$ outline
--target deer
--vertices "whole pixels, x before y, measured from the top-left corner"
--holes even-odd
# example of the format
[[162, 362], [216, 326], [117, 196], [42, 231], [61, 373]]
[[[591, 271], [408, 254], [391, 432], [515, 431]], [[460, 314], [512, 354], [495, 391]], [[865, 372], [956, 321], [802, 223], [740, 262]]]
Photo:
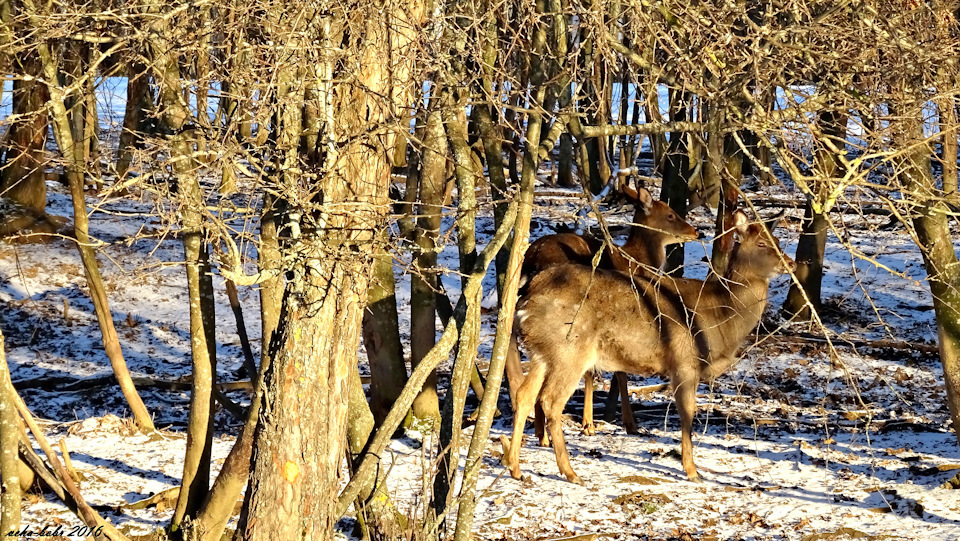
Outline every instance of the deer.
[[739, 243], [733, 246], [728, 269], [722, 278], [703, 280], [663, 277], [652, 278], [570, 264], [551, 267], [533, 277], [514, 317], [520, 337], [531, 358], [531, 366], [517, 393], [512, 439], [504, 439], [504, 462], [515, 479], [521, 479], [519, 457], [526, 417], [538, 399], [543, 408], [560, 472], [572, 483], [583, 484], [569, 462], [562, 427], [561, 412], [583, 375], [590, 370], [620, 371], [634, 374], [666, 376], [672, 389], [681, 421], [681, 461], [688, 480], [701, 481], [693, 460], [692, 425], [696, 408], [696, 389], [701, 381], [710, 382], [735, 364], [741, 344], [759, 322], [766, 305], [769, 283], [775, 275], [793, 271], [797, 265], [779, 249], [779, 242], [762, 223], [751, 223], [742, 211], [735, 212], [733, 223]]
[[[619, 248], [606, 245], [595, 238], [571, 233], [561, 233], [544, 236], [532, 243], [525, 256], [521, 271], [521, 282], [529, 282], [530, 278], [550, 267], [567, 263], [591, 265], [595, 254], [602, 249], [599, 267], [628, 273], [653, 275], [661, 270], [666, 260], [666, 246], [698, 239], [697, 230], [684, 220], [666, 203], [654, 200], [649, 191], [644, 188], [634, 189], [623, 183], [620, 190], [635, 206], [633, 223], [626, 242]], [[523, 380], [519, 351], [514, 334], [508, 353], [506, 370], [512, 396]], [[613, 382], [619, 386], [624, 427], [628, 433], [635, 434], [637, 430], [627, 391], [626, 374], [614, 374]], [[586, 375], [584, 393], [583, 431], [592, 436], [595, 432], [593, 420], [593, 371]], [[542, 411], [538, 407], [534, 429], [542, 445], [547, 446], [549, 442], [544, 431]]]

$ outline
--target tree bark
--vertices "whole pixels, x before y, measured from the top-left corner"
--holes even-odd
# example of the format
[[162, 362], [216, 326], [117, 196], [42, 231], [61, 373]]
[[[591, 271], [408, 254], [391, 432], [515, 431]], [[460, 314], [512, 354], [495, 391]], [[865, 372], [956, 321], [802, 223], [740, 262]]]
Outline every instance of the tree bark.
[[[662, 191], [660, 196], [681, 218], [685, 218], [687, 213], [688, 191], [688, 180], [690, 173], [690, 161], [687, 146], [686, 134], [681, 132], [675, 132], [671, 134], [669, 147], [665, 157], [665, 165]], [[684, 260], [684, 249], [682, 244], [676, 244], [668, 247], [667, 252], [667, 260], [663, 271], [682, 277]], [[689, 95], [680, 91], [671, 91], [671, 122], [684, 122], [686, 118]]]
[[119, 137], [118, 150], [116, 168], [118, 180], [122, 180], [127, 176], [133, 159], [134, 151], [141, 142], [143, 134], [144, 113], [152, 107], [152, 101], [149, 91], [149, 75], [146, 67], [138, 63], [132, 63], [128, 69], [127, 96], [123, 121], [123, 127]]
[[[418, 214], [416, 240], [418, 251], [414, 272], [411, 276], [411, 364], [414, 368], [436, 343], [436, 309], [435, 292], [437, 288], [436, 269], [441, 214], [446, 177], [447, 140], [442, 121], [440, 91], [435, 89], [431, 102], [431, 109], [427, 115], [425, 136], [421, 159]], [[440, 416], [437, 389], [437, 377], [434, 372], [428, 379], [413, 405], [413, 413], [416, 418], [437, 421]]]
[[[308, 179], [295, 165], [299, 162], [300, 109], [302, 102], [291, 89], [280, 94], [282, 124], [276, 146], [283, 161], [277, 169], [278, 194], [302, 194], [287, 204], [305, 206], [310, 212], [284, 214], [283, 231], [289, 231], [288, 239], [281, 247], [281, 262], [287, 278], [280, 322], [270, 345], [270, 364], [264, 375], [261, 412], [254, 438], [250, 486], [238, 529], [238, 538], [258, 541], [325, 540], [333, 538], [341, 461], [345, 455], [350, 370], [356, 366], [361, 324], [374, 260], [374, 241], [388, 210], [387, 195], [391, 178], [389, 152], [394, 146], [395, 132], [388, 127], [390, 86], [406, 84], [405, 51], [423, 15], [421, 4], [362, 4], [346, 14], [339, 5], [301, 19], [318, 26], [318, 50], [329, 51], [316, 66], [304, 71], [318, 82], [320, 116], [324, 119], [324, 162], [319, 175]], [[278, 32], [273, 41], [295, 49], [311, 45], [300, 41], [306, 32], [297, 32], [293, 41]], [[283, 84], [293, 82], [300, 67], [278, 65], [277, 80]]]
[[28, 77], [13, 80], [12, 115], [23, 117], [10, 125], [3, 169], [0, 173], [0, 195], [5, 197], [41, 215], [45, 214], [46, 198], [45, 168], [46, 164], [45, 148], [48, 118], [45, 103], [48, 98], [47, 88], [40, 78], [43, 70], [42, 61], [36, 53], [26, 52], [15, 57], [16, 70]]
[[0, 496], [0, 532], [19, 531], [21, 516], [21, 491], [19, 470], [20, 466], [18, 447], [20, 438], [16, 405], [15, 394], [5, 354], [4, 336], [0, 330], [0, 484], [2, 484], [2, 496]]
[[375, 258], [374, 269], [362, 324], [362, 333], [371, 374], [370, 405], [377, 427], [383, 422], [407, 381], [407, 373], [403, 355], [403, 347], [400, 337], [395, 289], [395, 281], [392, 256], [385, 246], [387, 230], [381, 233]]
[[[905, 155], [905, 162], [900, 168], [900, 179], [907, 191], [907, 195], [918, 207], [912, 219], [928, 275], [928, 282], [933, 300], [938, 332], [940, 354], [947, 397], [954, 425], [960, 426], [960, 320], [956, 315], [960, 310], [960, 262], [954, 249], [948, 221], [948, 210], [942, 201], [942, 194], [936, 188], [931, 162], [932, 150], [926, 142], [919, 104], [911, 108], [904, 107], [907, 116], [901, 116], [894, 140]], [[960, 441], [960, 431], [957, 436]]]

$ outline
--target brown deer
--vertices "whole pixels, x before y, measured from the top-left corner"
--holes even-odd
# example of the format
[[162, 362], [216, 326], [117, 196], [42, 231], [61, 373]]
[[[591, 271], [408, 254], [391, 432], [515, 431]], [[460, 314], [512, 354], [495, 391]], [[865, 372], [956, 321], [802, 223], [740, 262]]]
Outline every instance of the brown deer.
[[505, 441], [504, 461], [514, 478], [520, 479], [519, 456], [525, 420], [538, 398], [544, 410], [559, 469], [571, 482], [582, 483], [568, 461], [560, 414], [583, 374], [590, 370], [619, 371], [636, 374], [669, 376], [682, 426], [681, 455], [683, 468], [689, 479], [699, 480], [692, 456], [692, 426], [696, 405], [696, 390], [699, 382], [712, 380], [733, 365], [742, 342], [757, 325], [765, 308], [770, 278], [796, 268], [796, 264], [779, 250], [779, 242], [761, 223], [748, 224], [746, 215], [737, 211], [734, 221], [739, 238], [724, 278], [707, 281], [666, 277], [653, 279], [576, 265], [555, 266], [532, 278], [527, 294], [518, 307], [516, 324], [531, 358], [531, 367], [517, 394], [512, 441]]
[[[635, 212], [629, 236], [624, 245], [618, 248], [609, 246], [594, 238], [570, 233], [563, 233], [544, 236], [532, 243], [526, 254], [521, 272], [524, 281], [529, 281], [532, 277], [546, 269], [560, 264], [573, 263], [590, 266], [595, 254], [603, 249], [598, 267], [630, 273], [652, 275], [661, 270], [666, 260], [666, 246], [697, 239], [697, 231], [664, 202], [654, 200], [649, 191], [643, 188], [635, 190], [623, 183], [620, 190], [635, 205]], [[512, 396], [523, 380], [519, 351], [514, 336], [508, 354], [506, 370]], [[620, 387], [620, 391], [624, 426], [629, 433], [637, 432], [626, 388], [627, 381], [625, 374], [615, 374], [614, 380]], [[594, 434], [592, 395], [593, 387], [593, 372], [586, 374], [583, 421], [584, 433]], [[542, 444], [548, 444], [543, 428], [543, 413], [538, 407], [536, 419], [536, 432]]]

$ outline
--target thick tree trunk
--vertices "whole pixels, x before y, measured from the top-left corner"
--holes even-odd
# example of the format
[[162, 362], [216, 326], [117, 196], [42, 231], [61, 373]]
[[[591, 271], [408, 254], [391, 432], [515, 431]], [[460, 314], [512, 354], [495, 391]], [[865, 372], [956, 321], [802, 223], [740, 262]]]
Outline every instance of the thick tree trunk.
[[[420, 3], [402, 5], [365, 3], [348, 14], [338, 5], [305, 19], [318, 26], [318, 49], [332, 52], [308, 75], [317, 79], [325, 128], [323, 173], [307, 182], [297, 164], [301, 119], [298, 113], [302, 104], [292, 88], [279, 94], [282, 113], [277, 147], [284, 160], [278, 166], [279, 193], [298, 193], [305, 185], [312, 191], [287, 204], [308, 206], [312, 212], [285, 214], [282, 230], [291, 232], [282, 247], [280, 260], [287, 278], [280, 321], [271, 342], [269, 367], [264, 374], [261, 412], [254, 439], [250, 485], [237, 533], [240, 539], [262, 541], [325, 540], [333, 538], [341, 463], [345, 455], [350, 371], [356, 367], [361, 325], [374, 257], [375, 237], [389, 208], [387, 203], [391, 166], [388, 156], [395, 138], [388, 124], [390, 87], [408, 84], [404, 50], [423, 14]], [[279, 66], [277, 79], [282, 84], [296, 80], [297, 66]], [[395, 56], [398, 62], [384, 64], [383, 59]], [[364, 21], [357, 27], [347, 23], [356, 20]], [[308, 46], [293, 42], [286, 47]]]
[[898, 148], [905, 149], [906, 161], [900, 168], [901, 181], [908, 192], [906, 196], [917, 205], [917, 212], [913, 216], [913, 223], [923, 255], [936, 316], [941, 361], [943, 368], [945, 389], [954, 426], [960, 426], [960, 320], [957, 316], [960, 311], [960, 264], [954, 249], [948, 221], [948, 212], [942, 201], [942, 193], [936, 187], [931, 162], [932, 150], [926, 142], [920, 115], [921, 106], [914, 106], [902, 119], [895, 139]]
[[21, 118], [9, 127], [8, 139], [3, 167], [0, 171], [0, 194], [41, 215], [45, 214], [46, 198], [45, 167], [46, 167], [45, 146], [47, 135], [47, 112], [45, 106], [48, 97], [47, 86], [40, 80], [42, 68], [40, 57], [33, 53], [25, 53], [16, 58], [16, 70], [28, 77], [16, 78], [13, 83], [12, 114]]

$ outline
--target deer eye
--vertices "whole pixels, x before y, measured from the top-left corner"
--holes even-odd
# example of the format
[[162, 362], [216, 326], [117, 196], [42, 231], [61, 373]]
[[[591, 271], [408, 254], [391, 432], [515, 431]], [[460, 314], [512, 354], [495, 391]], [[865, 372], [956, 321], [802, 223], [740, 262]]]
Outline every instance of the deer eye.
[[667, 221], [674, 221], [675, 219], [676, 218], [672, 215], [669, 215], [667, 219], [669, 220]]
[[757, 246], [761, 248], [765, 248], [768, 246], [766, 242], [764, 241], [758, 241], [757, 244]]

